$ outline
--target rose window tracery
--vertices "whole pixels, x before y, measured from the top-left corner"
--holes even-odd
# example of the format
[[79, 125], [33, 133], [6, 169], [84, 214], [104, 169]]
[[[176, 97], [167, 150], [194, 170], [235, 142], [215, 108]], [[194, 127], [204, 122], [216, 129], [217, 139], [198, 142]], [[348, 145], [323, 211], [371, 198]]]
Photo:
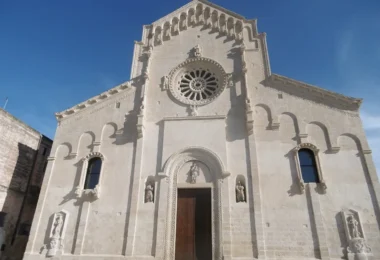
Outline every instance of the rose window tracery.
[[204, 58], [193, 58], [186, 61], [173, 70], [170, 75], [170, 91], [175, 98], [184, 104], [197, 105], [204, 105], [211, 102], [221, 94], [225, 87], [226, 83], [226, 74], [221, 66], [214, 61]]
[[218, 80], [215, 75], [215, 74], [206, 69], [200, 68], [184, 73], [181, 77], [181, 80], [179, 86], [179, 90], [181, 95], [188, 100], [197, 101], [205, 100], [212, 97], [217, 91], [219, 87]]

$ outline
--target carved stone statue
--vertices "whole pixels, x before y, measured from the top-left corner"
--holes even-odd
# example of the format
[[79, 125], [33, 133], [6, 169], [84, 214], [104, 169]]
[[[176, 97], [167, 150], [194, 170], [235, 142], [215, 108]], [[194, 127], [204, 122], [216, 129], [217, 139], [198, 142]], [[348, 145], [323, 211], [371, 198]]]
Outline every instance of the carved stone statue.
[[361, 233], [360, 233], [358, 225], [359, 225], [358, 221], [352, 215], [348, 217], [347, 222], [349, 224], [351, 236], [353, 238], [359, 238], [361, 237]]
[[359, 213], [354, 210], [350, 209], [346, 209], [341, 212], [345, 230], [346, 237], [348, 245], [347, 250], [347, 255], [349, 260], [368, 260], [367, 254], [371, 254], [371, 249], [368, 245], [364, 237], [363, 230], [361, 229]]
[[163, 83], [163, 89], [167, 90], [168, 88], [169, 90], [169, 77], [168, 76], [164, 76]]
[[193, 163], [190, 169], [190, 183], [194, 184], [196, 183], [196, 179], [199, 175], [199, 168], [197, 164], [195, 163]]
[[155, 202], [154, 201], [154, 195], [153, 191], [154, 189], [152, 185], [150, 184], [148, 184], [145, 189], [145, 203]]
[[64, 219], [64, 213], [61, 212], [54, 215], [54, 220], [53, 220], [49, 243], [43, 247], [43, 252], [45, 248], [47, 251], [46, 255], [47, 257], [51, 257], [56, 255], [58, 250], [62, 249], [62, 234], [64, 222], [67, 219]]
[[242, 185], [240, 181], [239, 180], [237, 184], [236, 185], [236, 189], [235, 187], [236, 193], [236, 202], [243, 202], [247, 201], [245, 199], [245, 187]]
[[199, 44], [195, 46], [194, 49], [194, 56], [197, 57], [201, 57], [202, 55], [202, 50]]

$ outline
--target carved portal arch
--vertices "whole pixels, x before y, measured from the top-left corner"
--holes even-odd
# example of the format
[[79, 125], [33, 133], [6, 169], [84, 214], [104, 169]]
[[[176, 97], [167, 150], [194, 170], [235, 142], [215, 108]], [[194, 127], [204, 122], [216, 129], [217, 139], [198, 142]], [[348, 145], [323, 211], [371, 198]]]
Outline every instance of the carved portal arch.
[[[202, 147], [188, 147], [172, 155], [166, 162], [162, 175], [166, 176], [168, 193], [167, 194], [167, 215], [165, 229], [164, 259], [174, 259], [175, 255], [176, 224], [177, 194], [178, 187], [191, 188], [193, 184], [185, 183], [177, 183], [177, 174], [186, 163], [197, 161], [207, 166], [212, 176], [212, 182], [206, 183], [204, 187], [210, 187], [212, 196], [212, 245], [213, 259], [223, 259], [223, 247], [222, 220], [222, 205], [221, 197], [223, 180], [231, 174], [226, 171], [225, 167], [219, 156], [210, 150]], [[229, 202], [228, 199], [222, 204], [229, 209]], [[226, 218], [223, 222], [230, 222], [230, 220]], [[224, 192], [228, 192], [228, 185], [225, 189]]]

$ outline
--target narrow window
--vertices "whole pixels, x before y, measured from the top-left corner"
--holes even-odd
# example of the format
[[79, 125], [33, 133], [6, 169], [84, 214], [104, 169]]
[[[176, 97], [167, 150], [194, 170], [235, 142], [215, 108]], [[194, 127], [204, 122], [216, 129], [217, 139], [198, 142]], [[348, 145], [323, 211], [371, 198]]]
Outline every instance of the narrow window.
[[314, 152], [308, 149], [300, 149], [298, 153], [299, 157], [301, 172], [303, 180], [306, 183], [319, 183], [318, 171], [317, 169]]
[[94, 189], [97, 184], [98, 184], [99, 180], [102, 163], [102, 161], [100, 158], [96, 157], [89, 160], [88, 165], [85, 182], [84, 189]]
[[42, 155], [46, 155], [47, 149], [45, 146], [43, 149]]
[[7, 214], [8, 213], [2, 212], [0, 212], [0, 227], [4, 227], [5, 218]]

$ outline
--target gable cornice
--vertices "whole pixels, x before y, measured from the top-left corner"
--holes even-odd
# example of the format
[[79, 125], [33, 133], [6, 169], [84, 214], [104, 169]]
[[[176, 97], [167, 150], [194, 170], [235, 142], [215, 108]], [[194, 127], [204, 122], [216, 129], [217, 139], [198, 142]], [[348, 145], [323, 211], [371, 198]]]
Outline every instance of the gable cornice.
[[202, 4], [214, 9], [219, 10], [217, 11], [222, 12], [234, 18], [242, 21], [246, 23], [252, 23], [256, 24], [257, 19], [248, 19], [243, 16], [225, 8], [206, 0], [192, 0], [192, 1], [170, 13], [153, 22], [151, 25], [155, 26], [164, 24], [166, 21], [170, 20], [179, 14], [190, 8], [195, 8], [197, 4]]
[[[319, 103], [324, 103], [330, 106], [338, 106], [340, 109], [345, 110], [358, 111], [362, 103], [362, 99], [350, 97], [331, 91], [309, 84], [296, 80], [281, 75], [275, 74], [271, 74], [266, 82], [273, 84], [265, 84], [284, 92], [293, 92], [288, 90], [292, 87], [298, 89], [302, 93], [307, 92], [307, 96], [305, 98], [309, 98], [315, 101], [317, 99]], [[279, 85], [272, 83], [283, 83]]]
[[117, 86], [87, 100], [79, 104], [72, 107], [61, 112], [55, 113], [56, 118], [59, 123], [63, 118], [65, 118], [71, 116], [87, 108], [104, 101], [107, 100], [114, 95], [132, 89], [132, 84], [131, 86], [132, 81], [127, 81]]

